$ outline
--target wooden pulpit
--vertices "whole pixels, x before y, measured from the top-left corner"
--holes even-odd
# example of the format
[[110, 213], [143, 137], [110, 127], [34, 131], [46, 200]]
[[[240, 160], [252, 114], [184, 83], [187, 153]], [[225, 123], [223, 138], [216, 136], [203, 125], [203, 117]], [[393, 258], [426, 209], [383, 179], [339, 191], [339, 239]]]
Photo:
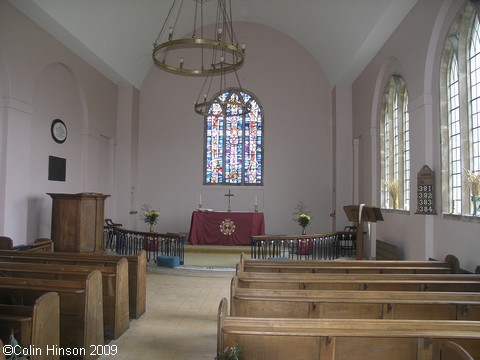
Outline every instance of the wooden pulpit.
[[383, 217], [380, 208], [369, 207], [362, 204], [360, 205], [350, 205], [344, 206], [344, 210], [349, 221], [354, 222], [356, 227], [356, 260], [363, 260], [363, 235], [364, 231], [363, 222], [372, 222], [383, 221]]
[[47, 193], [53, 198], [52, 207], [51, 240], [53, 240], [55, 251], [64, 252], [88, 252], [97, 253], [104, 252], [103, 235], [104, 211], [104, 203], [105, 199], [108, 195], [97, 193], [79, 193], [75, 194], [55, 193]]

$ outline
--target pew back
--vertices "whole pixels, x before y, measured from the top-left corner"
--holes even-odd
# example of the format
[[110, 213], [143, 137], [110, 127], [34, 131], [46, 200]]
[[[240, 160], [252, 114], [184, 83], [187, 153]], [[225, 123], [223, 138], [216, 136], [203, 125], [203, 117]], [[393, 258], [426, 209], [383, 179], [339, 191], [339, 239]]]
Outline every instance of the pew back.
[[223, 348], [236, 344], [241, 347], [245, 358], [259, 358], [267, 360], [299, 359], [372, 360], [438, 359], [442, 347], [445, 342], [454, 340], [467, 350], [474, 357], [480, 356], [480, 322], [448, 321], [432, 320], [428, 321], [406, 320], [330, 319], [326, 320], [314, 319], [284, 319], [229, 317], [225, 316], [227, 310], [226, 299], [223, 299], [219, 307], [217, 353], [221, 352]]
[[480, 321], [480, 293], [441, 292], [367, 291], [303, 290], [281, 290], [237, 288], [232, 280], [230, 308], [230, 316], [249, 317], [294, 318], [316, 318], [325, 319], [329, 318], [340, 319], [354, 318], [359, 319], [412, 319], [461, 320]]
[[0, 251], [0, 261], [29, 262], [83, 265], [107, 266], [117, 263], [119, 259], [124, 258], [128, 260], [128, 276], [129, 298], [129, 313], [131, 317], [138, 318], [146, 312], [146, 254], [145, 250], [141, 250], [138, 255], [91, 254], [83, 253], [51, 252], [22, 252]]
[[7, 277], [32, 278], [84, 281], [89, 274], [96, 269], [100, 271], [102, 276], [104, 328], [106, 337], [116, 339], [126, 331], [129, 327], [128, 281], [128, 264], [126, 259], [120, 257], [116, 263], [112, 263], [111, 266], [56, 264], [34, 263], [6, 262], [0, 262], [0, 276]]
[[[382, 274], [362, 275], [364, 276], [346, 274], [335, 277], [334, 275], [322, 276], [319, 274], [295, 274], [241, 273], [236, 276], [237, 286], [245, 288], [285, 289], [314, 290], [344, 290], [415, 291], [449, 291], [476, 292], [480, 291], [480, 279], [476, 278], [474, 274], [466, 274], [460, 276], [474, 276], [466, 278], [453, 278], [447, 279], [437, 278], [433, 278], [433, 274], [428, 276], [418, 275], [418, 278], [401, 278], [400, 276], [396, 278], [394, 274]], [[416, 276], [411, 273], [410, 277]]]
[[[36, 299], [47, 292], [58, 292], [60, 307], [60, 346], [64, 348], [89, 350], [91, 345], [104, 345], [102, 286], [102, 275], [98, 270], [94, 270], [84, 281], [76, 281], [41, 279], [0, 277], [0, 300], [4, 303], [30, 305], [34, 304]], [[84, 359], [94, 359], [98, 357], [88, 351], [80, 357]]]
[[237, 273], [246, 272], [283, 272], [287, 273], [291, 272], [312, 273], [326, 272], [330, 273], [334, 272], [343, 273], [396, 273], [400, 272], [405, 273], [453, 273], [455, 265], [450, 261], [406, 261], [400, 260], [396, 261], [390, 260], [377, 261], [367, 260], [337, 260], [333, 261], [325, 260], [279, 260], [271, 259], [267, 260], [257, 259], [247, 259], [241, 254], [239, 263], [237, 265]]

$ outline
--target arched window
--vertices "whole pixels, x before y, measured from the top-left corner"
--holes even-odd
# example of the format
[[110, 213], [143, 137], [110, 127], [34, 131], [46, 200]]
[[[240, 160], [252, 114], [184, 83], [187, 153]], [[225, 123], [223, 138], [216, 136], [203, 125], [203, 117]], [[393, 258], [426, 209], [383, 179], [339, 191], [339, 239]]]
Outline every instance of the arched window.
[[457, 215], [468, 214], [480, 215], [480, 200], [477, 202], [473, 196], [475, 191], [469, 182], [469, 175], [477, 175], [480, 182], [480, 39], [479, 35], [480, 24], [474, 8], [468, 2], [452, 24], [443, 48], [440, 82], [441, 104], [441, 134], [442, 156], [442, 196], [443, 212]]
[[232, 88], [217, 95], [209, 109], [205, 121], [204, 184], [237, 185], [263, 185], [263, 137], [264, 125], [263, 112], [259, 103], [252, 94], [242, 89]]
[[409, 210], [410, 194], [410, 154], [409, 131], [408, 96], [405, 83], [400, 75], [392, 75], [388, 81], [385, 87], [382, 104], [381, 129], [381, 176], [382, 183], [381, 190], [381, 202], [383, 208], [398, 209]]

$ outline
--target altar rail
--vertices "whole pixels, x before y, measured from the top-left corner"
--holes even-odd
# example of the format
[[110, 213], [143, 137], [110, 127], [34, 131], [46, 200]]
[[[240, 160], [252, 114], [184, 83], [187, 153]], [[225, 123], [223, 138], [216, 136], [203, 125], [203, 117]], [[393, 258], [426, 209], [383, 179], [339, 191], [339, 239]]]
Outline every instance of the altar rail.
[[302, 235], [300, 236], [251, 236], [251, 259], [258, 259], [281, 258], [295, 259], [318, 260], [327, 260], [336, 259], [342, 257], [354, 257], [356, 252], [355, 241], [355, 233], [351, 232], [331, 232], [333, 233]]
[[125, 229], [120, 226], [107, 226], [104, 226], [104, 247], [108, 250], [114, 251], [121, 255], [137, 255], [142, 250], [146, 251], [147, 263], [151, 260], [156, 262], [159, 255], [167, 256], [178, 256], [180, 259], [180, 264], [184, 265], [184, 249], [185, 235], [174, 233], [143, 232]]

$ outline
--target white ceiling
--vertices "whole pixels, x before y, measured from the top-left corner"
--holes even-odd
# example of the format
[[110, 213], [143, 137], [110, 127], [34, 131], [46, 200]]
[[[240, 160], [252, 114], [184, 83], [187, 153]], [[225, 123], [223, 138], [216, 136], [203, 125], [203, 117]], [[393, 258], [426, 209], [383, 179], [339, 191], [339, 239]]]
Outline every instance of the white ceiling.
[[[233, 20], [255, 22], [270, 26], [292, 37], [312, 53], [322, 67], [332, 86], [339, 84], [351, 83], [360, 73], [389, 37], [418, 0], [232, 0]], [[119, 85], [133, 85], [140, 88], [144, 78], [153, 63], [151, 56], [154, 42], [174, 0], [9, 0], [12, 4], [97, 69]]]

